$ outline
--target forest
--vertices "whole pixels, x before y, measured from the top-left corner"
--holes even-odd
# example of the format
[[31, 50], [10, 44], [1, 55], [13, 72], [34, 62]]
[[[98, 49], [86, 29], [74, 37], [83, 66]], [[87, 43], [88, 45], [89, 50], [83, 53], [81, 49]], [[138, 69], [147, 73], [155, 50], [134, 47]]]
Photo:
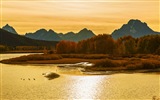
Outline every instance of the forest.
[[56, 53], [61, 54], [103, 54], [118, 55], [122, 55], [139, 54], [160, 54], [160, 35], [151, 35], [145, 36], [138, 38], [134, 38], [130, 36], [125, 36], [120, 38], [116, 40], [115, 40], [109, 35], [105, 34], [101, 34], [101, 35], [96, 36], [86, 40], [83, 40], [77, 43], [76, 42], [68, 41], [60, 41], [56, 46]]

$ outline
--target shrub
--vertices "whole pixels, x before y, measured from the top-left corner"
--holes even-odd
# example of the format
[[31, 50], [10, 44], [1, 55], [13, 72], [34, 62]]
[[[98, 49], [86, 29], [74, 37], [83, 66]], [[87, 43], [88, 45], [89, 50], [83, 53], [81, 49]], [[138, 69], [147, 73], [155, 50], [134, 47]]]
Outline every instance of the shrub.
[[102, 54], [62, 54], [60, 55], [64, 58], [76, 58], [89, 59], [103, 59], [108, 57], [108, 55]]
[[87, 59], [103, 59], [109, 57], [107, 55], [99, 54], [95, 55], [97, 54], [93, 54], [89, 55], [86, 55], [82, 58]]
[[160, 62], [158, 61], [143, 61], [142, 64], [142, 68], [145, 69], [160, 68]]
[[158, 61], [144, 60], [146, 61], [137, 62], [131, 61], [133, 62], [130, 61], [124, 64], [126, 65], [125, 68], [128, 69], [151, 69], [160, 68], [160, 62]]
[[82, 54], [62, 54], [60, 55], [64, 58], [82, 58], [86, 55]]
[[105, 59], [106, 60], [102, 60], [98, 62], [97, 61], [93, 67], [95, 66], [96, 67], [118, 67], [120, 64], [116, 62], [111, 61], [113, 60]]

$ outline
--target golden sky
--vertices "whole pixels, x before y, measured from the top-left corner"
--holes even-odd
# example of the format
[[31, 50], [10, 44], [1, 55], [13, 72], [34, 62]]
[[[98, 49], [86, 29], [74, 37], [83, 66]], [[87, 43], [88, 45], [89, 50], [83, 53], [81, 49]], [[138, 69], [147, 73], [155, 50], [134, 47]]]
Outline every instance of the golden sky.
[[63, 33], [70, 32], [70, 31], [77, 32], [83, 28], [87, 28], [91, 30], [96, 34], [100, 34], [105, 33], [110, 34], [116, 29], [120, 28], [123, 24], [127, 23], [130, 19], [138, 19], [142, 21], [147, 23], [149, 27], [156, 31], [160, 31], [160, 1], [158, 0], [1, 0], [1, 24], [0, 28], [1, 27], [8, 23], [10, 25], [14, 27], [19, 34], [24, 34], [27, 32], [34, 32], [39, 29], [44, 28], [48, 30], [48, 29], [52, 29], [58, 33], [63, 32]]

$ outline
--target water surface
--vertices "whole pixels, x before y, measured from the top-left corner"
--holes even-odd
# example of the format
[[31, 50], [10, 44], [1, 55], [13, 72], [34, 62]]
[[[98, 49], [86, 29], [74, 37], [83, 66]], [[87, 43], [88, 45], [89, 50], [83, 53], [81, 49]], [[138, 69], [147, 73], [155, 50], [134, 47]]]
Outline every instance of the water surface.
[[[141, 74], [143, 73], [129, 74], [124, 74], [102, 75], [95, 75], [89, 76], [73, 74], [75, 72], [71, 71], [68, 71], [68, 73], [72, 72], [72, 74], [67, 74], [60, 70], [57, 70], [56, 65], [52, 64], [47, 64], [41, 65], [43, 64], [25, 65], [18, 65], [0, 64], [1, 68], [1, 98], [4, 99], [38, 99], [36, 100], [45, 99], [54, 99], [52, 100], [62, 99], [66, 100], [66, 99], [70, 100], [75, 99], [98, 99], [102, 100], [113, 99], [146, 99], [151, 100], [153, 96], [159, 96], [160, 82], [159, 84], [160, 75], [155, 73]], [[42, 76], [42, 73], [47, 72], [50, 71], [55, 72], [61, 75], [59, 77], [52, 80], [48, 80]], [[1, 59], [5, 59], [22, 55], [24, 54], [1, 54]]]

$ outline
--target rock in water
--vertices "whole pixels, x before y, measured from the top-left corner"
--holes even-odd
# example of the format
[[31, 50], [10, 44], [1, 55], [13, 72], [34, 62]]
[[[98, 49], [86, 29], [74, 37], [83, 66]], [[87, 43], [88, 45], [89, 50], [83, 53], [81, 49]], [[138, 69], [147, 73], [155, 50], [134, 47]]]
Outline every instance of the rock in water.
[[47, 73], [42, 73], [42, 75], [50, 80], [55, 78], [59, 78], [57, 77], [61, 76], [57, 74], [52, 72], [45, 72]]

